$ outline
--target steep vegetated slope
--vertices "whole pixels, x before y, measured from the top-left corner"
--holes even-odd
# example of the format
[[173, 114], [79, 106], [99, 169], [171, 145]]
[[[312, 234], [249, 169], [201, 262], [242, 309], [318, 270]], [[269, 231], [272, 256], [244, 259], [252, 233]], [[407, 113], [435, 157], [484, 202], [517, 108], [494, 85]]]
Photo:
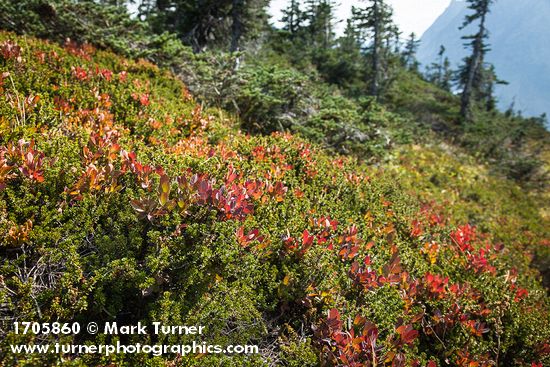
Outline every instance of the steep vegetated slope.
[[[44, 1], [27, 0], [16, 2], [0, 1], [0, 28], [63, 43], [67, 37], [79, 43], [89, 42], [103, 49], [110, 49], [129, 58], [145, 58], [161, 67], [170, 69], [184, 82], [193, 96], [205, 106], [218, 107], [238, 116], [242, 130], [251, 133], [269, 134], [274, 131], [289, 131], [336, 152], [355, 155], [364, 161], [377, 162], [396, 146], [414, 142], [428, 143], [443, 140], [455, 147], [459, 146], [488, 166], [492, 172], [518, 182], [525, 187], [548, 192], [549, 150], [550, 133], [544, 128], [544, 118], [524, 119], [513, 112], [505, 114], [479, 109], [474, 120], [467, 124], [458, 124], [460, 103], [458, 97], [424, 80], [422, 75], [404, 64], [399, 53], [390, 52], [386, 89], [377, 99], [368, 96], [368, 62], [357, 48], [341, 48], [350, 41], [340, 40], [331, 47], [312, 45], [309, 33], [292, 36], [286, 31], [269, 28], [264, 30], [260, 41], [247, 45], [245, 52], [229, 53], [217, 48], [197, 53], [182, 42], [177, 33], [155, 33], [151, 24], [129, 16], [125, 6], [115, 6], [91, 1], [77, 2], [66, 0]], [[536, 205], [545, 206], [545, 200], [535, 200]]]
[[[248, 136], [238, 131], [239, 124], [221, 109], [203, 110], [174, 76], [145, 61], [130, 61], [91, 47], [67, 43], [64, 47], [4, 32], [0, 36], [0, 256], [1, 350], [6, 351], [11, 343], [53, 343], [53, 337], [15, 334], [10, 325], [14, 320], [103, 322], [116, 320], [128, 324], [161, 322], [173, 325], [199, 324], [207, 328], [203, 341], [214, 344], [258, 344], [259, 355], [116, 356], [35, 354], [29, 355], [2, 354], [3, 365], [192, 365], [259, 365], [456, 366], [541, 366], [549, 363], [549, 301], [538, 272], [530, 267], [533, 251], [549, 246], [547, 228], [534, 203], [515, 184], [490, 176], [487, 169], [443, 144], [400, 146], [374, 167], [358, 162], [355, 158], [328, 153], [317, 145], [290, 134], [274, 133], [269, 136]], [[191, 343], [195, 337], [158, 337], [135, 335], [122, 340], [128, 343]], [[63, 343], [115, 343], [114, 338], [81, 334], [57, 337]]]

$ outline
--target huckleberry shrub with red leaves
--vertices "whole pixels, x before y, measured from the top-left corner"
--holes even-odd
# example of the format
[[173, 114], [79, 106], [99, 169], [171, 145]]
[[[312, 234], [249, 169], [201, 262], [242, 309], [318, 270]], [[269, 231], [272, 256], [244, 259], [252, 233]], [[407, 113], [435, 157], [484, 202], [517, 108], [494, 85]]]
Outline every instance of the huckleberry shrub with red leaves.
[[[260, 346], [256, 355], [170, 355], [124, 354], [108, 357], [96, 355], [0, 355], [2, 365], [58, 365], [60, 360], [75, 366], [180, 366], [428, 366], [541, 366], [550, 364], [549, 298], [536, 270], [530, 266], [534, 246], [550, 241], [540, 218], [506, 198], [511, 186], [476, 181], [480, 173], [461, 172], [429, 147], [402, 147], [393, 160], [371, 166], [351, 156], [338, 155], [289, 132], [250, 136], [239, 131], [239, 122], [223, 111], [201, 107], [176, 77], [145, 60], [130, 60], [68, 40], [63, 46], [0, 32], [0, 311], [2, 318], [0, 349], [8, 350], [8, 343], [115, 344], [114, 337], [97, 335], [17, 335], [10, 326], [14, 321], [102, 323], [122, 320], [127, 325], [160, 321], [168, 325], [203, 325], [207, 331], [200, 342], [223, 345], [248, 344]], [[133, 343], [189, 344], [195, 340], [186, 335], [134, 336], [127, 340]], [[443, 190], [430, 180], [431, 170], [447, 171], [452, 185]]]

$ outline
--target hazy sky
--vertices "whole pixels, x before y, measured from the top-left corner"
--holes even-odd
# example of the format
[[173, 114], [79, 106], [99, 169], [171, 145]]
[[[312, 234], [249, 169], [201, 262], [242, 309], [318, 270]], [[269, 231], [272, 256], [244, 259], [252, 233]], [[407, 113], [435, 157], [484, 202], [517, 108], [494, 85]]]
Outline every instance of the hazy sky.
[[[405, 36], [414, 31], [420, 37], [424, 32], [446, 8], [449, 4], [451, 0], [388, 0], [388, 3], [392, 5], [394, 10], [394, 20], [398, 25]], [[347, 19], [351, 13], [351, 5], [359, 6], [366, 4], [359, 0], [341, 0], [336, 2], [341, 4], [338, 9], [337, 13], [338, 19]], [[280, 20], [281, 16], [280, 10], [287, 6], [289, 0], [271, 0], [271, 14], [273, 15], [272, 22]], [[344, 24], [342, 21], [339, 26], [340, 31]]]

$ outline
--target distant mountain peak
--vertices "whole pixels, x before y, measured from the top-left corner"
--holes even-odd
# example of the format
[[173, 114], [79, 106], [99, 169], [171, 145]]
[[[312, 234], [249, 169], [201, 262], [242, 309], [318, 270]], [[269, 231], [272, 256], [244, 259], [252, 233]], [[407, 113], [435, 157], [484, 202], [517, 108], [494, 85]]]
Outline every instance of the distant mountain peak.
[[[506, 109], [513, 104], [515, 109], [520, 110], [526, 115], [539, 115], [543, 113], [550, 113], [550, 46], [548, 42], [550, 38], [550, 28], [547, 23], [550, 18], [550, 0], [496, 0], [488, 19], [488, 28], [490, 32], [489, 42], [491, 49], [487, 56], [487, 60], [495, 65], [498, 76], [502, 79], [508, 81], [510, 85], [497, 87], [497, 96], [501, 109]], [[422, 42], [418, 54], [419, 61], [425, 66], [435, 61], [441, 45], [445, 46], [449, 59], [456, 68], [468, 51], [464, 49], [462, 36], [468, 34], [468, 30], [459, 30], [466, 14], [470, 12], [464, 0], [451, 0], [447, 9], [422, 36]]]

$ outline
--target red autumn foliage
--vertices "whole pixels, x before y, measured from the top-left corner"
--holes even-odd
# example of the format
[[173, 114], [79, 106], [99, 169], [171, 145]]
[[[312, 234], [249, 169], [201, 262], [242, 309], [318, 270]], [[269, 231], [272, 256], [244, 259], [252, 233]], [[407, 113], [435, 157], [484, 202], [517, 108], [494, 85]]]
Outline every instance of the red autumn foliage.
[[420, 237], [424, 232], [422, 228], [421, 223], [419, 220], [413, 220], [411, 224], [411, 230], [410, 235], [413, 237]]
[[371, 269], [370, 264], [370, 257], [366, 257], [362, 265], [358, 261], [354, 261], [351, 265], [349, 275], [352, 280], [363, 289], [367, 291], [380, 287], [386, 284], [391, 285], [398, 285], [402, 281], [408, 279], [408, 273], [402, 271], [401, 262], [400, 258], [395, 250], [393, 255], [389, 262], [382, 268], [382, 274], [378, 274], [375, 270]]
[[453, 241], [459, 248], [462, 252], [474, 250], [471, 244], [476, 238], [476, 228], [468, 224], [457, 228], [456, 230], [452, 232], [450, 236]]
[[150, 98], [149, 94], [145, 93], [132, 93], [131, 96], [133, 100], [138, 102], [140, 105], [145, 107], [150, 105]]
[[519, 302], [527, 297], [529, 294], [528, 290], [524, 288], [518, 286], [514, 284], [513, 283], [510, 287], [513, 292], [514, 290], [514, 302]]
[[284, 186], [282, 182], [278, 180], [273, 186], [272, 184], [268, 182], [267, 185], [267, 193], [272, 197], [278, 202], [282, 202], [288, 190], [288, 188]]
[[0, 45], [0, 54], [5, 60], [9, 60], [13, 59], [17, 61], [18, 62], [22, 62], [22, 49], [20, 46], [13, 42], [9, 41], [6, 41], [1, 44]]
[[418, 331], [413, 328], [409, 323], [408, 325], [401, 325], [395, 329], [398, 336], [394, 343], [395, 346], [400, 347], [407, 345], [411, 345], [418, 336], [419, 335]]
[[43, 182], [44, 178], [43, 166], [45, 161], [45, 157], [44, 153], [37, 151], [34, 147], [34, 141], [27, 142], [21, 138], [16, 146], [9, 146], [4, 155], [10, 157], [13, 161], [22, 175], [34, 181]]
[[419, 334], [411, 324], [402, 324], [395, 328], [395, 332], [388, 337], [388, 345], [386, 349], [382, 347], [382, 343], [378, 344], [379, 332], [376, 325], [360, 315], [356, 316], [348, 329], [344, 329], [344, 323], [341, 319], [340, 313], [335, 309], [330, 309], [327, 316], [318, 327], [314, 328], [315, 335], [320, 342], [326, 362], [331, 365], [338, 365], [360, 367], [372, 367], [380, 365], [391, 364], [392, 367], [405, 367], [406, 359], [403, 348], [414, 343]]
[[95, 50], [94, 47], [87, 43], [80, 45], [76, 42], [70, 39], [71, 38], [66, 38], [64, 45], [64, 49], [68, 52], [73, 55], [81, 58], [87, 61], [90, 61], [93, 54]]
[[470, 333], [478, 337], [482, 337], [482, 334], [486, 333], [490, 330], [486, 327], [486, 324], [482, 322], [474, 320], [464, 320], [462, 323], [468, 330]]
[[3, 190], [6, 186], [8, 181], [14, 178], [18, 176], [13, 172], [15, 168], [13, 165], [9, 164], [6, 156], [7, 150], [5, 147], [0, 147], [0, 190]]
[[237, 229], [236, 234], [237, 240], [242, 247], [246, 247], [250, 246], [250, 244], [256, 241], [260, 243], [264, 241], [264, 236], [261, 236], [258, 229], [254, 229], [245, 234], [244, 227], [243, 228], [242, 226]]
[[489, 361], [487, 357], [482, 355], [480, 356], [473, 356], [470, 352], [466, 351], [458, 351], [457, 354], [458, 358], [456, 360], [456, 365], [460, 367], [488, 367], [494, 364], [490, 361]]
[[113, 73], [111, 70], [107, 69], [101, 69], [97, 67], [96, 68], [96, 75], [97, 75], [101, 78], [109, 82], [110, 81], [111, 81], [113, 77]]
[[358, 236], [358, 229], [354, 224], [346, 229], [346, 232], [342, 235], [338, 236], [337, 241], [339, 248], [338, 254], [342, 260], [351, 260], [356, 257], [359, 251], [360, 246], [363, 242]]
[[436, 299], [440, 299], [444, 297], [446, 293], [446, 287], [449, 282], [449, 278], [447, 277], [444, 278], [438, 275], [434, 275], [429, 273], [427, 273], [424, 278], [425, 286], [428, 292], [431, 297]]
[[72, 67], [72, 72], [74, 77], [80, 81], [85, 81], [87, 80], [89, 76], [88, 71], [79, 66], [75, 66], [77, 67]]
[[381, 347], [377, 345], [378, 335], [378, 328], [372, 322], [368, 321], [362, 316], [356, 316], [353, 322], [352, 327], [348, 330], [343, 329], [343, 323], [337, 309], [332, 309], [328, 312], [328, 316], [315, 331], [316, 337], [321, 340], [324, 356], [328, 362], [334, 365], [341, 365], [357, 367], [370, 367], [378, 365], [381, 361]]
[[468, 264], [469, 264], [469, 268], [473, 269], [477, 273], [488, 272], [494, 274], [496, 273], [496, 268], [489, 263], [489, 259], [487, 257], [489, 250], [488, 248], [482, 248], [476, 253], [467, 254]]

